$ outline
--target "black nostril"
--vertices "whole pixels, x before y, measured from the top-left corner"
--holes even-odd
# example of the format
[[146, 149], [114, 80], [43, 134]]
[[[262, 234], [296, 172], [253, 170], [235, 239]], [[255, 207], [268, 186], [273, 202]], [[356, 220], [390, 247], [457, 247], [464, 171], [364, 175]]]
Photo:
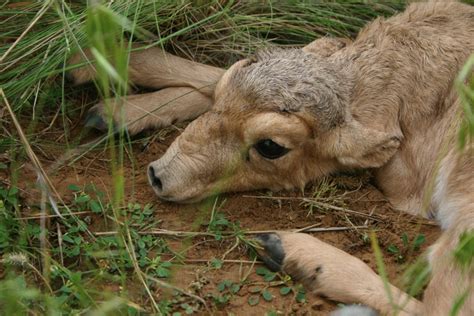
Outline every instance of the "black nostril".
[[149, 177], [152, 184], [152, 186], [156, 187], [157, 188], [161, 191], [162, 189], [162, 183], [159, 177], [156, 177], [154, 170], [152, 166], [150, 166], [148, 170]]

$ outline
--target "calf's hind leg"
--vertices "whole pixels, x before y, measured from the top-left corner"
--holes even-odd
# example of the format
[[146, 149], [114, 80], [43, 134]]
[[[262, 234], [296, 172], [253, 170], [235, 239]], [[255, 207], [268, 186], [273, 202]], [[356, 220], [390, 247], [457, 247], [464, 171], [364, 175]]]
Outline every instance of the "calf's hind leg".
[[[128, 77], [131, 82], [136, 85], [156, 89], [161, 89], [171, 87], [190, 87], [199, 90], [199, 92], [209, 97], [213, 96], [215, 85], [225, 71], [224, 69], [214, 67], [175, 56], [164, 51], [156, 47], [139, 49], [139, 46], [133, 45], [134, 50], [130, 51], [128, 70]], [[82, 84], [93, 80], [96, 76], [96, 72], [94, 66], [94, 58], [89, 50], [83, 50], [85, 52], [76, 54], [68, 61], [68, 65], [85, 64], [84, 66], [72, 70], [68, 72], [68, 78], [76, 85]], [[85, 61], [88, 60], [89, 64]]]
[[[225, 70], [184, 59], [167, 53], [158, 48], [154, 47], [130, 52], [128, 72], [129, 80], [135, 85], [162, 90], [156, 92], [129, 96], [121, 100], [114, 99], [101, 102], [91, 108], [85, 125], [102, 130], [107, 128], [107, 121], [110, 113], [114, 126], [124, 125], [132, 135], [149, 128], [165, 127], [175, 122], [193, 119], [205, 112], [212, 106], [212, 101], [215, 85]], [[69, 79], [75, 84], [81, 84], [92, 80], [97, 76], [93, 63], [71, 70], [68, 74]], [[86, 59], [93, 60], [92, 55], [88, 49], [81, 54], [76, 54], [69, 61], [70, 65], [85, 63]]]

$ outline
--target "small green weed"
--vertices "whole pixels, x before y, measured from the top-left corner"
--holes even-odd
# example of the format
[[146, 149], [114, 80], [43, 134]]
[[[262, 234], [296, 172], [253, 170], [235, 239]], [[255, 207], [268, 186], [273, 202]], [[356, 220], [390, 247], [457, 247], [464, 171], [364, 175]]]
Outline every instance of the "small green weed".
[[[248, 304], [252, 306], [258, 305], [261, 298], [265, 301], [270, 302], [276, 297], [271, 293], [270, 288], [279, 288], [278, 293], [282, 296], [286, 296], [293, 292], [295, 301], [299, 303], [306, 303], [306, 292], [301, 284], [291, 285], [291, 280], [289, 276], [283, 276], [277, 273], [273, 272], [269, 270], [265, 267], [258, 267], [256, 270], [256, 274], [262, 277], [265, 282], [261, 285], [254, 285], [249, 288], [249, 292], [253, 294], [248, 297]], [[274, 279], [279, 278], [276, 280]]]
[[215, 239], [220, 241], [223, 237], [223, 232], [230, 230], [234, 228], [238, 228], [238, 223], [231, 223], [226, 217], [224, 213], [217, 212], [213, 212], [211, 216], [211, 218], [208, 225], [208, 231], [215, 234]]
[[344, 194], [340, 192], [336, 180], [331, 178], [325, 177], [316, 184], [312, 190], [311, 198], [307, 199], [303, 204], [308, 208], [308, 215], [312, 215], [316, 210], [321, 212], [334, 211], [327, 208], [328, 205], [339, 206], [345, 206], [345, 199]]
[[14, 187], [10, 188], [2, 187], [0, 185], [0, 253], [7, 253], [13, 251], [23, 250], [27, 245], [26, 234], [21, 234], [21, 223], [17, 220], [15, 218], [18, 213], [19, 202], [18, 199], [18, 189]]
[[229, 302], [231, 298], [239, 292], [241, 288], [241, 284], [239, 283], [232, 282], [231, 280], [223, 280], [218, 284], [217, 289], [219, 291], [219, 295], [214, 295], [213, 298], [214, 301], [218, 307], [221, 307]]
[[419, 234], [414, 237], [411, 242], [407, 233], [403, 233], [401, 237], [402, 247], [398, 247], [394, 244], [390, 244], [387, 248], [388, 252], [395, 256], [398, 262], [403, 262], [406, 260], [407, 254], [413, 251], [418, 251], [422, 245], [426, 242], [426, 238], [423, 234]]

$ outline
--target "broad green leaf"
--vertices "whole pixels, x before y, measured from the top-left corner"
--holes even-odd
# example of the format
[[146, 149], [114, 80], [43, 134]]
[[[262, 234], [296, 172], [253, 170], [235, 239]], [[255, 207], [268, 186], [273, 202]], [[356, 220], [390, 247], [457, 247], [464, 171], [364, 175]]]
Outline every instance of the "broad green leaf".
[[258, 295], [251, 295], [248, 299], [248, 303], [250, 306], [254, 306], [258, 304], [260, 299]]

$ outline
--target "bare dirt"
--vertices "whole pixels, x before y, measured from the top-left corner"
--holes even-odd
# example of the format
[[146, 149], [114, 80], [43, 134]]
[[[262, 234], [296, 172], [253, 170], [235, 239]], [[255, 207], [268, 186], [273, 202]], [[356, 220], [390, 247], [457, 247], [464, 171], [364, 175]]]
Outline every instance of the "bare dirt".
[[[264, 281], [263, 277], [255, 273], [256, 268], [263, 266], [261, 262], [253, 262], [245, 245], [234, 237], [228, 237], [218, 240], [212, 236], [182, 237], [175, 232], [207, 232], [212, 208], [202, 205], [181, 205], [162, 202], [155, 197], [147, 182], [145, 169], [149, 162], [160, 157], [179, 132], [172, 128], [170, 133], [162, 133], [148, 144], [138, 138], [127, 151], [124, 174], [126, 178], [125, 190], [127, 202], [149, 203], [153, 205], [156, 222], [151, 230], [169, 230], [168, 234], [153, 236], [166, 239], [170, 249], [181, 254], [180, 261], [170, 255], [163, 255], [163, 260], [174, 259], [171, 276], [163, 280], [185, 291], [199, 296], [207, 302], [208, 310], [187, 295], [181, 295], [173, 306], [174, 310], [184, 313], [182, 303], [197, 307], [199, 313], [225, 315], [261, 315], [271, 311], [286, 314], [325, 315], [337, 307], [337, 303], [307, 293], [305, 302], [297, 302], [295, 291], [285, 295], [280, 294], [282, 276], [278, 276], [270, 283]], [[371, 182], [370, 173], [365, 172], [355, 175], [340, 175], [308, 187], [304, 192], [251, 192], [228, 194], [220, 197], [218, 210], [228, 221], [238, 225], [242, 231], [293, 230], [311, 226], [324, 231], [311, 234], [361, 259], [376, 271], [374, 255], [368, 237], [371, 230], [375, 231], [382, 249], [390, 280], [397, 285], [406, 266], [422, 253], [439, 235], [438, 228], [426, 220], [395, 211]], [[104, 148], [87, 153], [72, 165], [65, 164], [69, 153], [78, 151], [67, 150], [62, 132], [58, 127], [57, 132], [52, 131], [42, 136], [47, 138], [48, 145], [38, 147], [37, 151], [56, 188], [67, 203], [74, 198], [67, 185], [74, 184], [81, 186], [93, 184], [108, 197], [112, 196], [111, 188], [110, 161]], [[34, 193], [34, 174], [27, 163], [22, 165], [19, 179], [22, 195], [25, 199], [24, 215], [34, 215], [38, 198]], [[148, 298], [137, 280], [130, 280], [128, 294], [131, 300], [144, 306], [149, 306]], [[216, 302], [216, 298], [228, 294], [228, 290], [218, 291], [218, 284], [227, 279], [240, 286], [239, 290], [223, 303]], [[79, 119], [71, 133], [71, 139], [82, 137], [81, 144], [104, 136], [98, 132], [90, 131], [84, 136]], [[310, 207], [301, 199], [322, 192], [318, 200], [338, 206], [346, 210], [337, 210], [325, 207]], [[419, 250], [413, 251], [402, 242], [403, 233], [411, 241], [420, 234], [425, 235], [426, 241]], [[156, 287], [152, 291], [156, 300], [176, 300], [171, 291]], [[94, 217], [89, 230], [98, 233], [108, 230], [101, 217]], [[274, 296], [271, 301], [264, 300], [258, 291], [266, 288]], [[211, 263], [214, 258], [223, 259], [222, 267], [216, 268]], [[118, 284], [101, 285], [108, 290], [119, 291]], [[248, 300], [259, 296], [259, 303], [252, 307]], [[397, 254], [393, 254], [393, 245], [401, 251]], [[404, 256], [402, 260], [396, 257], [400, 255]], [[341, 231], [332, 231], [339, 227]], [[353, 228], [362, 226], [368, 228]]]

